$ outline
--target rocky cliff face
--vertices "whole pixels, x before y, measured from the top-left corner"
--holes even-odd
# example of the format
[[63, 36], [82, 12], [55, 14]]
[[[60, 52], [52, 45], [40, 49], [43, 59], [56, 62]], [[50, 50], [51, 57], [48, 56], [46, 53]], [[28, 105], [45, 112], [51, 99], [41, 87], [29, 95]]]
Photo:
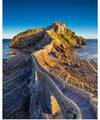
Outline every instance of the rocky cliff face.
[[44, 28], [32, 29], [29, 30], [24, 32], [20, 33], [17, 35], [10, 41], [9, 46], [12, 48], [33, 48], [33, 51], [36, 50], [42, 49], [45, 46], [49, 44], [53, 41], [56, 44], [61, 45], [65, 47], [73, 47], [77, 46], [78, 43], [78, 46], [83, 45], [87, 44], [86, 43], [85, 39], [79, 36], [76, 36], [75, 33], [68, 29], [67, 29], [65, 24], [64, 23], [56, 22], [54, 23], [50, 26]]
[[36, 41], [40, 41], [38, 40], [42, 39], [44, 32], [43, 33], [42, 29], [30, 29], [30, 30], [20, 33], [13, 38], [11, 42], [10, 40], [9, 47], [16, 48], [25, 48], [29, 46], [30, 48], [31, 46], [31, 45], [36, 43]]

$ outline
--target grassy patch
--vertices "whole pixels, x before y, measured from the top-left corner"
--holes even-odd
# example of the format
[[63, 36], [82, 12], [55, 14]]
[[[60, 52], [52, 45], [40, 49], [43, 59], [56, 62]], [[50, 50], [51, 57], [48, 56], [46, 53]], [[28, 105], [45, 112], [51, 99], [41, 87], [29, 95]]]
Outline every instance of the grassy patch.
[[56, 25], [54, 22], [52, 25], [47, 27], [49, 30], [55, 27]]
[[64, 34], [62, 33], [60, 33], [59, 38], [62, 42], [64, 45], [68, 46], [68, 39], [66, 39]]
[[[68, 46], [71, 45], [69, 46], [74, 46], [76, 44], [76, 40], [71, 36], [71, 37], [66, 34], [60, 33], [59, 39], [62, 40], [63, 44], [66, 44], [64, 45]], [[72, 38], [74, 39], [71, 39]]]
[[74, 34], [72, 34], [71, 37], [71, 39], [76, 39], [76, 35]]
[[29, 34], [36, 33], [40, 32], [43, 28], [39, 28], [35, 29], [30, 29], [26, 31], [22, 32], [15, 36], [18, 37], [22, 37]]
[[9, 78], [8, 80], [4, 81], [3, 80], [3, 84], [4, 84], [9, 81], [13, 80], [15, 78]]

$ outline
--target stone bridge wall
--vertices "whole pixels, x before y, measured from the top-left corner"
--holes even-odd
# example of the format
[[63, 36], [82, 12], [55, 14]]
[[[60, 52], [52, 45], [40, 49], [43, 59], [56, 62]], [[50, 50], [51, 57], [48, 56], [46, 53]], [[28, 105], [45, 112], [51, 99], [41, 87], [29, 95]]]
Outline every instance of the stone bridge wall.
[[37, 74], [38, 80], [41, 85], [51, 92], [56, 99], [58, 103], [62, 113], [63, 117], [63, 118], [70, 119], [76, 118], [77, 119], [81, 119], [81, 114], [80, 110], [76, 104], [64, 95], [63, 94], [56, 85], [53, 81], [46, 73], [42, 71], [39, 67], [42, 67], [40, 66], [39, 66], [38, 62], [37, 62], [35, 57], [34, 56], [35, 55], [31, 55], [33, 56], [33, 62], [34, 60], [35, 67]]
[[[63, 85], [63, 82], [65, 84], [65, 88], [66, 88], [79, 96], [89, 101], [90, 105], [95, 113], [97, 118], [97, 107], [96, 102], [92, 94], [84, 91], [76, 87], [75, 87], [72, 85], [64, 81], [58, 77], [44, 69], [43, 67], [42, 69], [43, 71], [52, 78], [56, 80], [58, 82]], [[67, 78], [71, 77], [70, 76], [69, 74]]]

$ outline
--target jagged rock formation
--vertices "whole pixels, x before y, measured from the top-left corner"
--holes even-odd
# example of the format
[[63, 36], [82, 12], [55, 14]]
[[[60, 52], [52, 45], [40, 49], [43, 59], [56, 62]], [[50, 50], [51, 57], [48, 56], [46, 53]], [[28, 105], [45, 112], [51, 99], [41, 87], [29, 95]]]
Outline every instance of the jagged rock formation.
[[11, 42], [10, 40], [9, 47], [14, 48], [31, 48], [32, 46], [33, 50], [35, 50], [42, 49], [44, 46], [50, 43], [52, 42], [50, 41], [54, 41], [54, 43], [60, 44], [66, 47], [70, 47], [74, 46], [73, 47], [77, 45], [78, 43], [79, 47], [81, 45], [85, 45], [86, 43], [86, 42], [82, 37], [75, 35], [75, 33], [68, 29], [67, 29], [65, 24], [64, 23], [56, 22], [54, 23], [50, 26], [44, 28], [32, 29], [29, 30], [24, 32], [20, 33], [13, 38]]
[[6, 60], [3, 65], [3, 75], [6, 76], [7, 76], [11, 74], [21, 70], [21, 69], [29, 66], [31, 62], [31, 58], [28, 54], [26, 58], [26, 55], [22, 54], [24, 55], [19, 55], [15, 56], [11, 57], [13, 56], [8, 57], [10, 58]]

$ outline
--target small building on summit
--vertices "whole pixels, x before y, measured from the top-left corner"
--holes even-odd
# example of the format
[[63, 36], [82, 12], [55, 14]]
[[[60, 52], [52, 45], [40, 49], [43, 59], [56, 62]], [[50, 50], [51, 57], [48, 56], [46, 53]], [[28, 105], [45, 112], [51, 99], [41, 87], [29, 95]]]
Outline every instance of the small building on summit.
[[55, 21], [55, 23], [60, 24], [60, 21]]

